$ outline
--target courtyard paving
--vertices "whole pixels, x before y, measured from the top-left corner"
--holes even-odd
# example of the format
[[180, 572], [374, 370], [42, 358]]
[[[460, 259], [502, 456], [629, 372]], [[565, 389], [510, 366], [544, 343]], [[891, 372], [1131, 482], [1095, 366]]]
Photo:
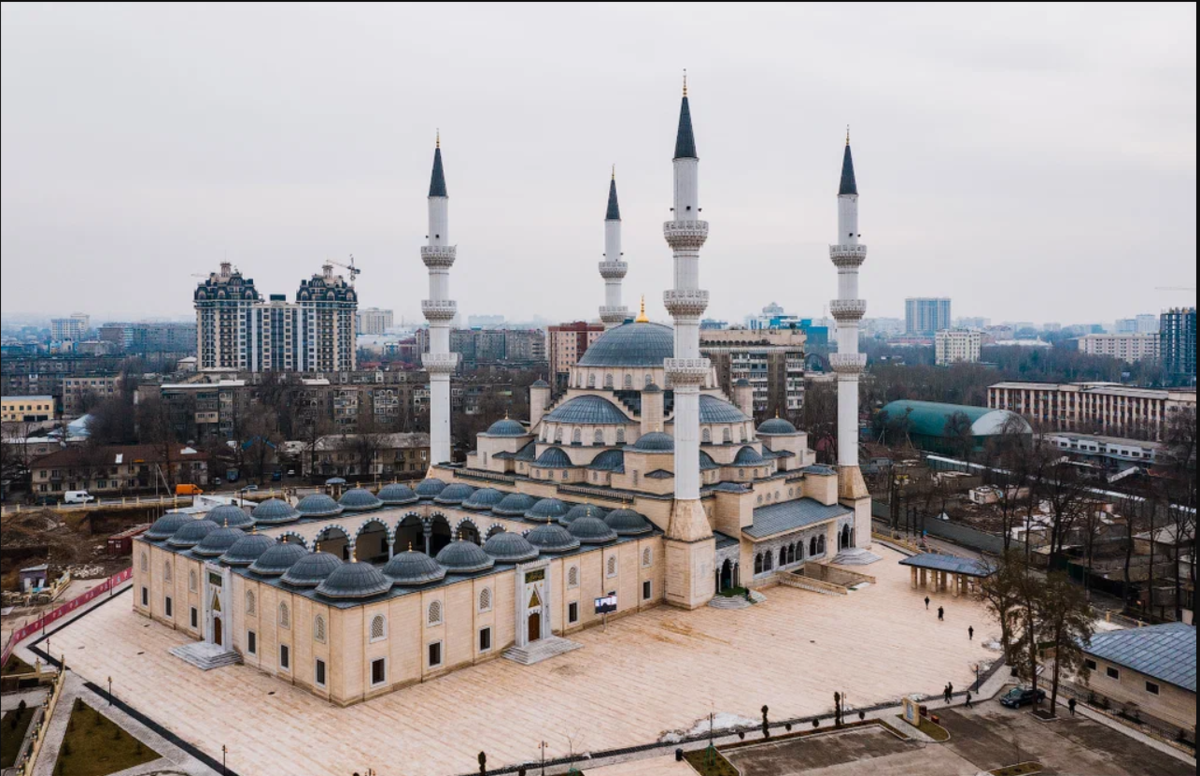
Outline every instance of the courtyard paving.
[[[863, 570], [879, 578], [879, 583], [845, 597], [825, 596], [785, 587], [770, 588], [767, 602], [745, 610], [702, 609], [691, 613], [662, 607], [571, 636], [585, 648], [529, 668], [500, 659], [348, 708], [338, 708], [249, 667], [237, 666], [204, 673], [171, 656], [167, 650], [186, 641], [184, 636], [132, 614], [129, 593], [54, 634], [52, 650], [83, 676], [99, 683], [111, 675], [116, 696], [212, 756], [228, 746], [230, 769], [244, 776], [315, 776], [373, 769], [381, 776], [448, 776], [476, 771], [476, 754], [484, 750], [492, 767], [535, 760], [542, 739], [549, 745], [547, 757], [565, 756], [572, 741], [576, 753], [651, 743], [666, 731], [690, 729], [712, 710], [757, 719], [765, 703], [773, 720], [827, 712], [838, 690], [855, 706], [867, 706], [916, 692], [937, 696], [948, 680], [964, 689], [973, 677], [973, 664], [997, 658], [981, 644], [997, 630], [977, 601], [937, 594], [933, 607], [946, 606], [945, 623], [926, 609], [894, 551], [875, 548], [885, 559]], [[975, 626], [975, 641], [967, 640], [967, 626]], [[645, 763], [630, 763], [632, 775]]]

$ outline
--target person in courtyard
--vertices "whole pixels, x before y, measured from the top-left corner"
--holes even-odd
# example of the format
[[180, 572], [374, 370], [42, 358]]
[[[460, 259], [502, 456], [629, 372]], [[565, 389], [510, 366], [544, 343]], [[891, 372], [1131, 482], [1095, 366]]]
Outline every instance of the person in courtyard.
[[969, 640], [973, 641], [974, 631], [974, 630], [973, 626], [969, 626], [968, 631], [969, 636]]
[[965, 704], [966, 708], [972, 708], [972, 695], [970, 691], [966, 692]]
[[931, 600], [929, 596], [926, 596], [924, 600], [925, 606], [927, 611], [928, 611], [930, 606]]
[[1069, 699], [1068, 705], [1070, 713], [1073, 717], [1076, 714], [1077, 700], [1073, 697]]
[[944, 607], [939, 606], [938, 611], [938, 620], [940, 621], [944, 621]]

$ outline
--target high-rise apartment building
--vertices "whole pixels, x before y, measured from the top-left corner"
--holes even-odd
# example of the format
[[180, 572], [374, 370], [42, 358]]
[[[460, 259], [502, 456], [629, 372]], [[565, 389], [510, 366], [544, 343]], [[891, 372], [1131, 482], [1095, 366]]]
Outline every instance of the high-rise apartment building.
[[51, 340], [56, 342], [69, 341], [77, 341], [85, 338], [90, 329], [90, 315], [83, 313], [74, 313], [70, 317], [51, 319]]
[[575, 365], [591, 344], [605, 332], [605, 326], [601, 323], [580, 322], [564, 323], [548, 327], [547, 345], [550, 370], [554, 379], [561, 382], [567, 379], [570, 368]]
[[354, 288], [340, 275], [334, 275], [332, 264], [325, 263], [320, 273], [302, 281], [296, 296], [296, 305], [300, 308], [297, 337], [297, 371], [310, 372], [338, 372], [355, 370], [357, 363], [356, 315], [357, 297]]
[[947, 298], [907, 298], [906, 303], [906, 334], [912, 336], [927, 336], [932, 337], [938, 331], [951, 328], [951, 300]]
[[357, 333], [361, 335], [382, 335], [392, 328], [394, 321], [394, 311], [372, 307], [357, 311]]
[[219, 271], [211, 274], [194, 292], [194, 303], [197, 319], [197, 360], [199, 370], [217, 370], [250, 371], [250, 364], [248, 343], [252, 317], [251, 309], [260, 299], [252, 279], [246, 278], [228, 262], [221, 262]]
[[735, 396], [735, 386], [740, 379], [748, 381], [752, 390], [753, 408], [758, 415], [786, 415], [799, 412], [803, 406], [806, 333], [801, 329], [754, 330], [745, 329], [705, 330], [700, 331], [700, 352], [709, 359], [716, 372], [719, 385], [728, 396]]
[[1176, 385], [1195, 385], [1197, 348], [1196, 331], [1196, 307], [1189, 308], [1176, 308], [1163, 312], [1160, 317], [1159, 343], [1161, 359], [1169, 380]]
[[1110, 356], [1128, 363], [1157, 359], [1159, 355], [1159, 338], [1157, 334], [1125, 333], [1127, 334], [1088, 334], [1078, 339], [1078, 351], [1092, 355]]
[[975, 329], [944, 329], [935, 333], [935, 359], [937, 365], [942, 366], [957, 363], [977, 363], [980, 358], [982, 339], [982, 332]]

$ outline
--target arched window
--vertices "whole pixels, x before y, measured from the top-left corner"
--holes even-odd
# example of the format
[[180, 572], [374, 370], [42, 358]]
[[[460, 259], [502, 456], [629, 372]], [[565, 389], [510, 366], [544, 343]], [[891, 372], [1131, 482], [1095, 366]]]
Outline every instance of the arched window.
[[480, 592], [479, 605], [479, 611], [484, 612], [490, 611], [492, 607], [492, 593], [490, 588], [485, 588]]
[[741, 427], [736, 427], [735, 430], [736, 432], [735, 437], [735, 441], [739, 443], [742, 441], [742, 431]]
[[554, 435], [554, 442], [557, 444], [561, 444], [563, 440], [563, 431], [561, 427], [556, 427]]
[[580, 445], [582, 442], [582, 433], [580, 428], [574, 428], [572, 435], [572, 444], [576, 445]]
[[773, 566], [773, 554], [769, 551], [764, 554], [764, 570], [768, 571], [772, 570]]
[[386, 618], [382, 615], [376, 615], [371, 619], [370, 632], [370, 641], [375, 642], [386, 638], [387, 632], [387, 625]]
[[574, 588], [579, 586], [579, 570], [577, 566], [571, 566], [568, 571], [568, 588]]
[[626, 441], [625, 428], [620, 426], [617, 430], [616, 439], [616, 443], [619, 445], [623, 445]]
[[247, 591], [245, 595], [245, 614], [251, 616], [256, 615], [256, 599], [255, 594], [251, 591]]
[[797, 562], [804, 561], [804, 543], [801, 539], [796, 545], [796, 558]]
[[732, 433], [730, 428], [726, 427], [723, 431], [723, 442], [727, 444], [732, 443]]
[[314, 619], [314, 640], [318, 643], [326, 643], [327, 637], [327, 631], [325, 618], [321, 615], [318, 614]]
[[601, 429], [596, 429], [593, 436], [593, 444], [598, 446], [604, 444], [603, 433]]
[[817, 540], [815, 536], [810, 540], [809, 547], [809, 557], [814, 556], [818, 554], [817, 546]]
[[787, 551], [786, 547], [780, 547], [779, 554], [779, 566], [783, 566], [787, 565], [788, 561], [787, 555]]
[[626, 374], [624, 377], [624, 388], [628, 390], [633, 388], [633, 379], [631, 374]]
[[653, 557], [651, 548], [647, 548], [643, 550], [642, 559], [642, 567], [650, 567], [652, 564]]
[[142, 552], [140, 556], [139, 566], [142, 573], [148, 573], [148, 556], [146, 552]]
[[565, 480], [568, 478], [568, 474], [567, 470], [564, 469], [561, 473], [561, 479]]
[[823, 535], [818, 538], [818, 554], [824, 554], [826, 551], [826, 539], [824, 535]]
[[164, 582], [170, 583], [172, 579], [172, 568], [170, 560], [166, 560], [168, 561], [164, 561]]
[[650, 386], [652, 383], [652, 376], [649, 372], [644, 375], [644, 386]]
[[761, 553], [756, 555], [754, 565], [754, 573], [757, 575], [763, 573], [764, 570], [763, 557]]
[[440, 601], [435, 601], [430, 604], [428, 611], [428, 625], [441, 625], [443, 618], [442, 605]]
[[741, 479], [745, 477], [745, 470], [743, 469], [739, 469], [738, 472], [738, 478]]
[[607, 577], [615, 577], [617, 574], [617, 559], [615, 555], [609, 557], [607, 561]]
[[712, 440], [711, 435], [711, 429], [707, 427], [702, 429], [702, 443], [706, 444], [710, 444]]
[[595, 373], [589, 373], [588, 378], [588, 388], [595, 388]]
[[198, 578], [195, 570], [189, 570], [188, 587], [190, 592], [198, 592]]
[[605, 383], [604, 381], [605, 388], [610, 390], [614, 388], [614, 381], [612, 373], [608, 373], [605, 377]]
[[760, 505], [763, 503], [763, 497], [760, 493], [757, 498], [757, 504]]
[[279, 624], [281, 628], [290, 628], [290, 613], [286, 603], [281, 603], [279, 609]]

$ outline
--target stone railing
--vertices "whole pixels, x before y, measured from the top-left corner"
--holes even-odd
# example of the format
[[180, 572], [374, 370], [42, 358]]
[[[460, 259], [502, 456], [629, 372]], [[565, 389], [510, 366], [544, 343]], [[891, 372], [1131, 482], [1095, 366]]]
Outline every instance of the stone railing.
[[864, 315], [866, 311], [866, 301], [859, 299], [839, 299], [831, 301], [829, 309], [832, 317], [839, 321], [843, 321], [860, 320]]
[[428, 321], [448, 321], [453, 319], [457, 312], [456, 302], [452, 300], [422, 300], [421, 305], [421, 311]]
[[865, 245], [830, 245], [830, 253], [831, 259], [835, 265], [840, 268], [855, 268], [864, 263], [866, 257], [867, 249]]
[[426, 353], [422, 355], [422, 364], [428, 373], [453, 373], [457, 367], [459, 355], [456, 353], [448, 353], [444, 354], [436, 353]]
[[677, 385], [696, 384], [704, 382], [710, 374], [711, 364], [707, 358], [669, 358], [664, 360], [664, 368], [672, 383]]
[[664, 222], [664, 235], [669, 245], [674, 249], [691, 249], [698, 250], [706, 241], [708, 233], [708, 222], [699, 220], [679, 220]]
[[674, 316], [699, 316], [706, 310], [709, 300], [709, 292], [701, 289], [669, 289], [663, 292], [664, 306]]
[[456, 246], [421, 246], [420, 250], [422, 259], [426, 266], [430, 268], [448, 268], [454, 264], [456, 257]]
[[865, 368], [866, 360], [866, 355], [862, 353], [835, 353], [829, 355], [829, 361], [832, 371], [839, 373], [856, 373], [860, 372]]
[[623, 261], [610, 261], [606, 260], [599, 263], [598, 265], [601, 276], [605, 279], [620, 279], [626, 276], [628, 268], [628, 264]]

